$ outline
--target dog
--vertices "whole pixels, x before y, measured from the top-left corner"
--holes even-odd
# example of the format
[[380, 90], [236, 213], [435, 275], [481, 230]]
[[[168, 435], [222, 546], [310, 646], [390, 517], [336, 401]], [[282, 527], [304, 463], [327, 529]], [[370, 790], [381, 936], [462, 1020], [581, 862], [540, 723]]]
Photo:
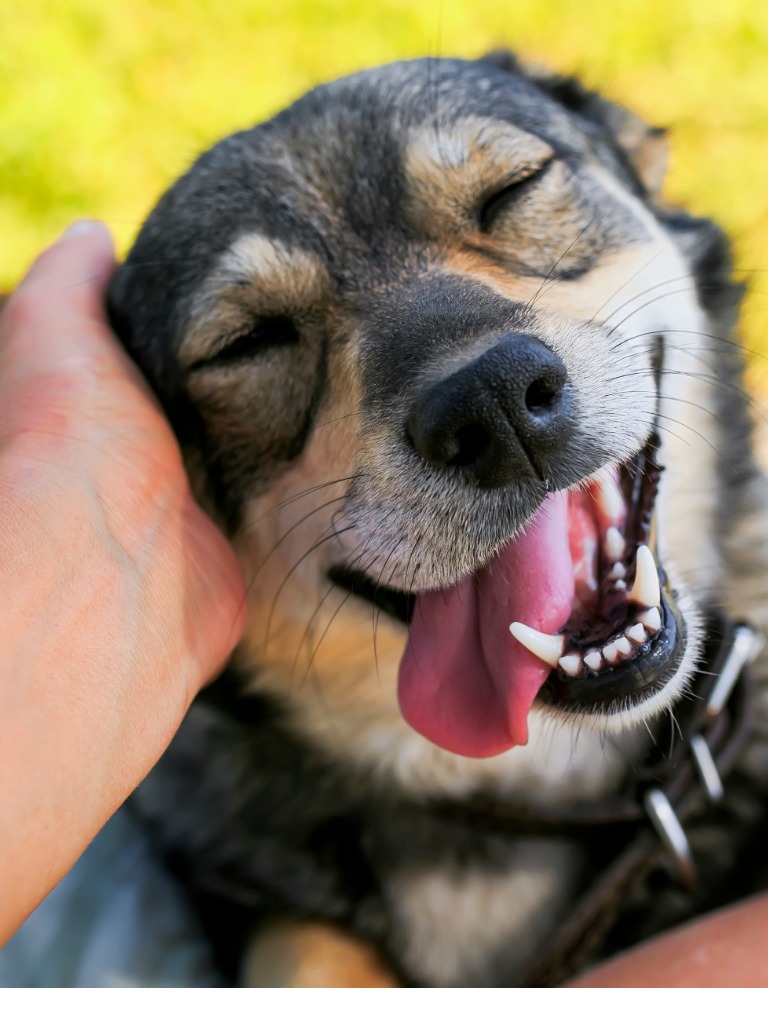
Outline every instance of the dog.
[[[115, 330], [151, 382], [177, 434], [198, 499], [233, 540], [248, 582], [249, 625], [232, 665], [195, 705], [166, 755], [134, 798], [173, 871], [186, 883], [229, 979], [254, 984], [536, 985], [564, 980], [586, 964], [696, 911], [759, 887], [767, 763], [758, 633], [768, 628], [767, 486], [752, 453], [750, 411], [735, 332], [740, 297], [725, 236], [713, 223], [668, 206], [661, 197], [666, 134], [571, 79], [523, 66], [512, 54], [494, 53], [478, 61], [427, 58], [368, 70], [316, 88], [273, 119], [216, 144], [159, 200], [112, 284], [108, 303]], [[722, 758], [708, 722], [727, 732]]]

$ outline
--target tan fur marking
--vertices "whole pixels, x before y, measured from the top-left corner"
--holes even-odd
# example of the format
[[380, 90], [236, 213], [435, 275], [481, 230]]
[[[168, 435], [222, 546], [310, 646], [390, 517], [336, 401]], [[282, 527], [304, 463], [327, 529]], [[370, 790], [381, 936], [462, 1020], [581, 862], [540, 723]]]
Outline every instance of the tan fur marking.
[[247, 951], [242, 974], [242, 983], [247, 987], [348, 988], [397, 987], [398, 983], [391, 971], [385, 967], [374, 948], [361, 939], [353, 937], [330, 925], [316, 923], [310, 924], [284, 923], [274, 925], [260, 934]]
[[443, 223], [448, 229], [457, 222], [464, 224], [484, 194], [533, 173], [552, 156], [553, 151], [547, 142], [521, 129], [501, 121], [477, 117], [468, 117], [457, 120], [448, 126], [425, 125], [411, 132], [404, 153], [404, 167], [411, 191], [410, 213], [416, 223], [434, 233], [436, 225]]
[[327, 284], [327, 273], [321, 261], [309, 251], [293, 249], [257, 234], [247, 234], [234, 241], [199, 290], [190, 317], [191, 329], [183, 341], [179, 358], [187, 365], [215, 355], [222, 340], [249, 326], [255, 312], [262, 317], [287, 313], [299, 314], [318, 302]]

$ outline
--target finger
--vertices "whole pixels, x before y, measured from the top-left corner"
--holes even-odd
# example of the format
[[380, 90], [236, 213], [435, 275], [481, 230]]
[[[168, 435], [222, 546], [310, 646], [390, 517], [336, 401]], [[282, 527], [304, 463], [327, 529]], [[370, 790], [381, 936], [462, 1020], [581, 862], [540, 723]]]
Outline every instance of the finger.
[[145, 382], [114, 336], [108, 323], [104, 305], [106, 287], [115, 269], [115, 259], [111, 235], [107, 227], [99, 221], [80, 221], [70, 226], [63, 235], [37, 258], [7, 303], [0, 321], [0, 355], [5, 356], [4, 383], [8, 384], [12, 376], [33, 376], [38, 373], [77, 372], [85, 364], [128, 377], [148, 396]]
[[46, 306], [60, 305], [69, 312], [104, 320], [103, 299], [106, 286], [115, 268], [114, 247], [109, 229], [102, 222], [86, 220], [74, 223], [47, 249], [37, 258], [14, 294], [26, 298], [36, 294]]

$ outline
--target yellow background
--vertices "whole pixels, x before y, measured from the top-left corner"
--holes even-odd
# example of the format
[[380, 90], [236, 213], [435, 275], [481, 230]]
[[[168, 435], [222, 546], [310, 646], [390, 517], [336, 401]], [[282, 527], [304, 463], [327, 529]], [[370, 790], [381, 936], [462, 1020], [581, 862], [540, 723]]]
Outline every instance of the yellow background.
[[472, 56], [505, 44], [560, 71], [578, 73], [590, 85], [633, 107], [653, 123], [672, 127], [673, 152], [667, 194], [698, 212], [714, 216], [735, 239], [738, 271], [752, 286], [743, 329], [751, 357], [751, 384], [768, 397], [768, 301], [765, 272], [768, 258], [768, 4], [761, 0], [306, 0], [0, 0], [0, 287], [10, 287], [32, 257], [68, 220], [85, 215], [103, 217], [112, 226], [123, 252], [160, 192], [202, 149], [224, 134], [263, 119], [317, 82], [366, 65], [426, 54]]

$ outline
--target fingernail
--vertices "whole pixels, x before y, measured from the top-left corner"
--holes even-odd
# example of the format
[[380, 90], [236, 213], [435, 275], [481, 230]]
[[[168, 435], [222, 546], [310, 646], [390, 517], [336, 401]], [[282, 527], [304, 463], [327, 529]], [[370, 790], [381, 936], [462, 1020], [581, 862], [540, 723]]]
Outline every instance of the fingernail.
[[105, 225], [100, 221], [92, 219], [82, 219], [72, 223], [66, 228], [62, 234], [62, 238], [68, 238], [87, 235], [92, 233], [105, 231]]

